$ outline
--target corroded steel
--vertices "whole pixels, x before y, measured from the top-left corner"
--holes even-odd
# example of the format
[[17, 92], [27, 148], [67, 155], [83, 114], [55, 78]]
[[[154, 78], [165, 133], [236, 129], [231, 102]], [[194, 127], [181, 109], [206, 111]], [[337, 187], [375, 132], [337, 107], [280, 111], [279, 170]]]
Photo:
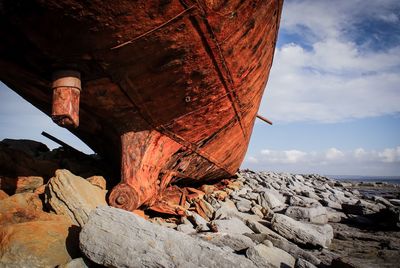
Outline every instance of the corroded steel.
[[79, 123], [79, 103], [81, 87], [80, 75], [79, 72], [67, 70], [58, 71], [53, 74], [53, 80], [52, 85], [53, 95], [52, 112], [51, 116], [53, 121], [59, 125], [63, 127], [70, 127], [74, 128], [78, 127]]
[[[73, 86], [59, 87], [61, 92], [55, 91], [56, 109], [68, 103], [79, 108], [79, 127], [70, 129], [93, 149], [113, 163], [119, 163], [121, 167], [121, 182], [110, 194], [110, 204], [132, 211], [139, 207], [152, 207], [156, 210], [179, 213], [179, 201], [185, 193], [174, 190], [169, 185], [226, 178], [235, 173], [244, 158], [256, 116], [272, 63], [283, 0], [212, 0], [166, 0], [148, 1], [111, 0], [103, 1], [53, 0], [43, 1], [0, 0], [0, 38], [0, 54], [1, 80], [23, 97], [47, 114], [52, 115], [52, 73], [57, 70], [77, 70], [81, 75], [80, 106]], [[71, 109], [64, 121], [68, 125], [77, 126], [76, 109]], [[57, 99], [62, 99], [61, 104], [57, 104]]]

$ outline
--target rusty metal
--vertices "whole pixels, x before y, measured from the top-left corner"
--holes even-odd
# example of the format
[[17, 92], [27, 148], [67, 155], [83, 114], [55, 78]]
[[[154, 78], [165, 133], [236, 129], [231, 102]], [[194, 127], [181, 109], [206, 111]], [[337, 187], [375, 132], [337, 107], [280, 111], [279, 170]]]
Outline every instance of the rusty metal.
[[271, 122], [273, 121], [271, 121], [268, 119], [260, 115], [257, 115], [256, 117], [269, 124], [270, 125], [274, 124]]
[[[100, 155], [121, 167], [121, 183], [111, 191], [109, 201], [111, 205], [132, 211], [138, 208], [153, 208], [170, 213], [180, 213], [181, 200], [194, 197], [193, 193], [181, 192], [169, 186], [227, 178], [237, 171], [245, 155], [254, 123], [272, 63], [283, 0], [241, 0], [223, 1], [193, 0], [149, 1], [107, 0], [102, 2], [70, 0], [30, 1], [0, 0], [0, 69], [0, 79], [11, 88], [60, 124], [67, 127]], [[80, 70], [73, 75], [65, 73], [52, 79], [53, 70]]]
[[80, 73], [75, 71], [67, 70], [63, 70], [54, 72], [53, 77], [52, 87], [53, 93], [53, 97], [52, 112], [51, 117], [54, 122], [63, 127], [70, 127], [75, 128], [79, 126], [79, 103], [81, 87]]

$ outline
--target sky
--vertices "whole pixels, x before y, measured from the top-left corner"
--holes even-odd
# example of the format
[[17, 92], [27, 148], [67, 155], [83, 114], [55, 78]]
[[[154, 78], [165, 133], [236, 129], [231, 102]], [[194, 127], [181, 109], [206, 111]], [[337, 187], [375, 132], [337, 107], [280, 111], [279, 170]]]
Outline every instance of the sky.
[[[269, 80], [261, 105], [259, 113], [274, 122], [272, 126], [257, 120], [246, 156], [241, 168], [298, 173], [317, 173], [330, 175], [400, 176], [400, 1], [396, 0], [318, 0], [285, 0], [282, 15], [279, 36]], [[0, 83], [0, 140], [6, 138], [39, 140], [54, 149], [58, 145], [39, 135], [43, 130], [86, 153], [93, 153], [90, 149], [68, 131], [57, 126], [45, 115]]]

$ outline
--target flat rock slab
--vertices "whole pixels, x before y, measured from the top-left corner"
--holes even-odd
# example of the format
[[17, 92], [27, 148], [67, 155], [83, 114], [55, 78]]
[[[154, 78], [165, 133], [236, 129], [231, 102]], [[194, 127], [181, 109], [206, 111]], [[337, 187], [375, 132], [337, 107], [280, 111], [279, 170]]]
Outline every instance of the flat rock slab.
[[183, 233], [168, 228], [153, 224], [134, 214], [126, 211], [110, 207], [106, 207], [102, 206], [97, 208], [91, 213], [88, 221], [80, 233], [80, 247], [82, 252], [91, 260], [96, 263], [109, 267], [256, 267], [254, 263], [244, 257], [219, 248], [211, 244]]
[[278, 268], [285, 267], [289, 268], [290, 267], [294, 267], [295, 263], [295, 258], [286, 252], [278, 248], [271, 246], [267, 246], [263, 244], [259, 244], [250, 248], [246, 251], [246, 255], [255, 263], [261, 267], [269, 267]]
[[319, 225], [307, 223], [300, 222], [293, 219], [285, 215], [279, 214], [275, 214], [272, 220], [272, 228], [281, 235], [286, 238], [298, 244], [315, 246], [328, 247], [333, 239], [333, 228], [327, 224], [323, 225]]

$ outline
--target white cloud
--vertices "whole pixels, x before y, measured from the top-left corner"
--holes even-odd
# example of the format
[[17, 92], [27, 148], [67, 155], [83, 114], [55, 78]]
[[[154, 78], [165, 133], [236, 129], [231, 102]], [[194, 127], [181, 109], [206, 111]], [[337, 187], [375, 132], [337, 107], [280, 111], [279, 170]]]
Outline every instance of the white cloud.
[[261, 153], [268, 162], [275, 163], [287, 163], [291, 164], [296, 163], [303, 162], [307, 160], [307, 153], [297, 150], [291, 150], [279, 151], [269, 150], [265, 149], [267, 150], [262, 150]]
[[331, 148], [329, 149], [328, 149], [325, 155], [326, 159], [329, 160], [336, 160], [343, 159], [345, 155], [344, 154], [343, 152], [335, 148]]
[[374, 1], [289, 1], [284, 5], [281, 30], [300, 33], [303, 42], [307, 43], [312, 49], [306, 49], [304, 43], [288, 43], [276, 49], [274, 62], [264, 98], [259, 113], [264, 114], [276, 122], [312, 121], [321, 122], [339, 122], [354, 119], [400, 113], [400, 47], [400, 43], [386, 50], [372, 50], [352, 41], [348, 34], [349, 29], [356, 27], [359, 17], [381, 19], [386, 21], [395, 20], [392, 9], [397, 3], [393, 1], [379, 1], [379, 5]]
[[382, 152], [378, 153], [378, 155], [381, 159], [384, 162], [389, 163], [400, 162], [400, 146], [396, 147], [398, 148], [388, 148], [383, 150]]

